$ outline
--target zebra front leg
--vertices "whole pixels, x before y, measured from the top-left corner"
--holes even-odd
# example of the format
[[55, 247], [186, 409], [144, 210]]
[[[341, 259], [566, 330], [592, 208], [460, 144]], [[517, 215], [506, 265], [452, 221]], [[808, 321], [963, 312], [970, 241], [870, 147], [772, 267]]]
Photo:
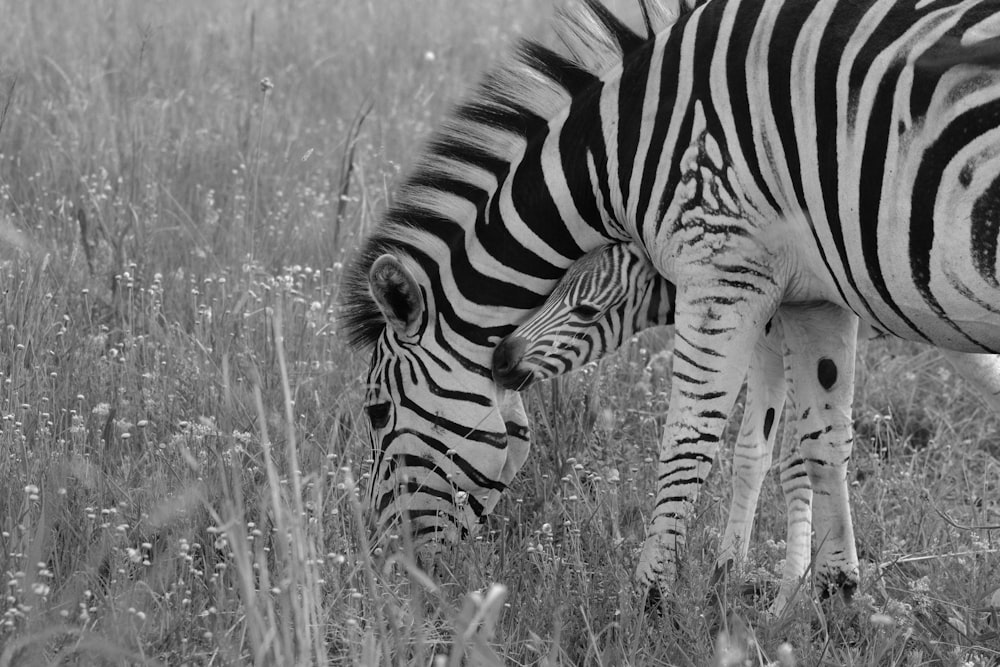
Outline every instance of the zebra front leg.
[[732, 498], [727, 522], [712, 582], [717, 583], [738, 563], [746, 561], [758, 501], [763, 482], [771, 464], [778, 423], [784, 406], [786, 389], [779, 325], [769, 322], [765, 327], [765, 334], [757, 343], [750, 365], [747, 381], [746, 404], [733, 458]]
[[754, 347], [776, 306], [777, 295], [766, 296], [766, 289], [733, 287], [733, 280], [704, 281], [697, 289], [690, 284], [678, 288], [676, 301], [675, 342], [671, 396], [659, 457], [656, 501], [637, 567], [636, 577], [639, 584], [647, 587], [670, 586], [676, 577], [677, 553], [685, 544], [687, 520], [703, 483], [714, 461], [721, 435], [747, 371]]
[[[819, 306], [783, 307], [779, 314], [782, 324], [790, 407], [789, 424], [794, 424], [796, 450], [785, 455], [783, 482], [786, 492], [800, 492], [805, 499], [807, 492], [794, 481], [801, 477], [792, 472], [802, 458], [812, 491], [812, 520], [818, 545], [813, 570], [821, 597], [839, 588], [849, 600], [858, 583], [858, 561], [850, 511], [847, 478], [847, 466], [853, 450], [852, 407], [858, 320], [854, 314], [834, 305], [824, 304]], [[774, 607], [779, 608], [789, 601], [799, 581], [785, 579]], [[789, 529], [793, 528], [790, 514]]]

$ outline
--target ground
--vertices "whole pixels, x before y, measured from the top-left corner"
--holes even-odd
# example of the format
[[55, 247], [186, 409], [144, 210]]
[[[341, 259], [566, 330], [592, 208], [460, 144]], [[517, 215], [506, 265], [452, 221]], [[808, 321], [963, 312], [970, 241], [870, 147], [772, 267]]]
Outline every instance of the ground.
[[360, 419], [365, 355], [349, 350], [337, 335], [335, 308], [343, 262], [377, 217], [435, 122], [517, 34], [541, 34], [551, 8], [525, 0], [471, 3], [467, 0], [238, 2], [37, 0], [7, 7], [0, 32], [0, 564], [5, 575], [0, 664], [429, 664], [436, 654], [448, 664], [561, 664], [988, 665], [1000, 658], [1000, 558], [996, 541], [1000, 512], [1000, 422], [933, 350], [899, 342], [870, 342], [862, 349], [855, 407], [858, 438], [851, 480], [863, 581], [853, 604], [808, 599], [777, 620], [764, 614], [782, 553], [784, 514], [776, 481], [767, 481], [749, 559], [739, 578], [759, 585], [756, 595], [735, 584], [722, 593], [730, 614], [720, 614], [707, 584], [728, 504], [730, 467], [725, 453], [699, 502], [679, 584], [660, 615], [648, 616], [630, 578], [653, 488], [655, 447], [668, 393], [669, 338], [653, 331], [598, 367], [531, 390], [527, 398], [535, 430], [534, 452], [481, 539], [455, 547], [428, 576], [409, 558], [371, 552], [358, 495], [369, 455]]

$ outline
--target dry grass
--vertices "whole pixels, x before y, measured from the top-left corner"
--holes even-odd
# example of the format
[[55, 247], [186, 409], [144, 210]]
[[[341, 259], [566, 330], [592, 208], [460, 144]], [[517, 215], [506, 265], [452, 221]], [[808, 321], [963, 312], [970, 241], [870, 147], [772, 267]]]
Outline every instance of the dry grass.
[[[763, 615], [768, 599], [725, 591], [732, 614], [720, 619], [706, 585], [727, 502], [729, 470], [724, 460], [706, 489], [670, 615], [648, 620], [630, 578], [652, 487], [654, 447], [667, 393], [660, 336], [651, 334], [599, 368], [537, 388], [528, 397], [536, 426], [535, 452], [484, 537], [447, 553], [432, 581], [407, 556], [370, 555], [356, 494], [369, 452], [357, 429], [364, 362], [339, 342], [332, 321], [341, 261], [384, 204], [398, 175], [444, 108], [509, 41], [545, 20], [528, 0], [468, 4], [465, 0], [268, 3], [37, 0], [5, 6], [0, 43], [0, 567], [4, 573], [0, 664], [431, 664], [490, 664], [867, 665], [990, 664], [998, 655], [999, 612], [986, 604], [1000, 577], [995, 532], [951, 526], [998, 523], [998, 423], [932, 353], [901, 344], [869, 345], [861, 365], [854, 498], [864, 577], [855, 605], [806, 603], [779, 620]], [[767, 585], [779, 567], [784, 520], [777, 485], [768, 482], [747, 575]]]

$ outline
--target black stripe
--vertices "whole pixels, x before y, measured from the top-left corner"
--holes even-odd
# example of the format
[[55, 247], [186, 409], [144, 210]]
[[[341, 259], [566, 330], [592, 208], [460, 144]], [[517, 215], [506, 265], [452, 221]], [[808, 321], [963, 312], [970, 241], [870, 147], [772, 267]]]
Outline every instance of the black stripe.
[[682, 351], [675, 349], [674, 352], [674, 356], [680, 359], [686, 363], [700, 370], [708, 372], [716, 372], [716, 369], [696, 362], [689, 356]]
[[801, 174], [801, 165], [797, 142], [791, 89], [792, 77], [801, 75], [792, 71], [792, 59], [795, 51], [794, 46], [798, 41], [804, 23], [815, 6], [812, 2], [785, 2], [776, 17], [767, 58], [771, 107], [795, 196], [801, 211], [807, 211]]
[[[615, 342], [609, 342], [608, 334], [611, 334], [602, 326], [597, 326], [591, 336], [592, 339], [595, 335], [603, 351], [607, 352], [620, 346], [623, 341], [619, 339]], [[591, 348], [591, 353], [593, 350], [593, 345]], [[589, 356], [587, 360], [590, 360]]]
[[[859, 191], [858, 222], [864, 261], [864, 267], [870, 280], [884, 303], [904, 322], [925, 341], [930, 340], [902, 311], [890, 293], [881, 269], [879, 253], [879, 215], [882, 198], [882, 183], [885, 170], [890, 132], [893, 132], [892, 121], [893, 98], [904, 63], [900, 62], [890, 67], [881, 80], [875, 95], [871, 117], [865, 132], [866, 139], [860, 167], [858, 187]], [[845, 262], [845, 271], [852, 288], [857, 293], [856, 283]], [[842, 258], [846, 261], [846, 252], [840, 244]], [[880, 329], [886, 325], [880, 320], [876, 320]]]
[[[442, 415], [429, 412], [411, 399], [405, 393], [400, 392], [398, 408], [405, 408], [410, 410], [434, 426], [448, 431], [464, 439], [482, 443], [501, 450], [506, 447], [506, 434], [502, 434], [491, 431], [484, 431], [447, 419]], [[464, 400], [469, 403], [478, 404], [480, 396], [472, 393], [467, 393], [464, 399], [459, 391], [451, 399], [455, 401]], [[462, 408], [456, 407], [454, 412], [460, 412]]]
[[624, 54], [630, 54], [640, 47], [646, 42], [646, 38], [637, 34], [616, 16], [599, 0], [584, 0], [588, 10], [601, 23], [604, 33], [612, 37]]
[[[661, 61], [661, 74], [657, 102], [659, 109], [654, 121], [647, 152], [644, 156], [636, 155], [637, 159], [643, 159], [642, 177], [639, 190], [634, 223], [637, 227], [636, 238], [646, 238], [644, 224], [651, 199], [654, 182], [658, 171], [660, 159], [666, 149], [665, 143], [677, 94], [678, 77], [681, 61], [682, 36], [691, 14], [680, 18], [671, 30], [671, 38], [665, 43]], [[642, 109], [640, 105], [619, 122], [634, 122], [642, 124]], [[670, 175], [678, 171], [678, 160], [671, 160]]]
[[[840, 157], [838, 153], [837, 139], [839, 127], [843, 120], [838, 115], [838, 102], [837, 79], [845, 49], [864, 14], [848, 2], [836, 6], [821, 37], [813, 82], [815, 89], [816, 129], [815, 134], [817, 167], [827, 225], [837, 251], [847, 281], [870, 317], [880, 328], [885, 326], [862, 293], [858, 289], [846, 248], [840, 215], [841, 196], [839, 179]], [[878, 165], [884, 167], [884, 153], [880, 155], [873, 152], [870, 156], [881, 161]], [[862, 216], [867, 212], [863, 202], [859, 207]], [[877, 177], [870, 175], [873, 180], [881, 183], [881, 171]], [[861, 177], [861, 188], [871, 184]], [[860, 220], [863, 230], [866, 221]], [[877, 214], [878, 204], [873, 205]]]
[[400, 437], [407, 436], [415, 438], [423, 445], [440, 454], [442, 458], [449, 461], [468, 477], [474, 486], [481, 489], [502, 491], [507, 487], [501, 481], [488, 478], [463, 457], [449, 454], [452, 449], [439, 440], [427, 434], [411, 429], [401, 429], [390, 434], [385, 440], [387, 442], [386, 449], [392, 446], [393, 442]]
[[[532, 69], [563, 87], [569, 96], [575, 98], [590, 92], [594, 83], [598, 80], [595, 75], [559, 54], [535, 42], [522, 42], [518, 50], [518, 59]], [[501, 99], [502, 103], [508, 103]]]
[[684, 374], [680, 372], [675, 369], [673, 372], [673, 377], [674, 381], [678, 381], [685, 382], [689, 384], [698, 385], [703, 385], [707, 384], [707, 381], [702, 379], [697, 379], [691, 376]]
[[627, 209], [630, 191], [630, 183], [636, 161], [641, 129], [642, 111], [653, 50], [651, 41], [633, 56], [623, 71], [619, 82], [618, 113], [618, 168], [619, 186], [622, 193], [623, 206]]
[[730, 43], [720, 44], [719, 32], [723, 18], [729, 4], [729, 0], [714, 0], [699, 7], [701, 13], [697, 20], [697, 30], [694, 43], [693, 68], [689, 74], [692, 82], [692, 99], [703, 101], [703, 109], [707, 132], [715, 138], [723, 157], [724, 164], [730, 164], [725, 137], [712, 96], [711, 84], [712, 78], [712, 61], [717, 49], [730, 47]]
[[749, 101], [747, 68], [756, 64], [749, 62], [749, 51], [754, 30], [763, 9], [763, 2], [744, 1], [739, 3], [730, 40], [726, 47], [726, 64], [730, 106], [740, 148], [757, 187], [773, 210], [779, 210], [777, 200], [764, 179], [760, 163], [757, 158], [753, 138], [753, 123], [760, 115], [751, 111]]
[[[435, 340], [450, 357], [455, 360], [466, 370], [487, 379], [492, 379], [492, 371], [489, 364], [484, 365], [474, 362], [456, 350], [446, 338], [443, 327], [439, 325], [434, 328], [434, 334]], [[511, 326], [501, 327], [483, 330], [483, 339], [487, 345], [493, 337], [502, 339], [515, 327]]]
[[[680, 159], [678, 154], [677, 159], [672, 159], [668, 173], [668, 178], [659, 203], [655, 223], [655, 232], [658, 237], [666, 218], [666, 214], [679, 186], [683, 175], [680, 170]], [[694, 108], [693, 103], [689, 103], [687, 112], [681, 121], [677, 135], [677, 144], [670, 149], [682, 152], [681, 146], [685, 146], [691, 142], [694, 118]], [[697, 204], [697, 200], [692, 200], [688, 206]], [[671, 221], [672, 224], [677, 221]]]
[[709, 464], [713, 463], [714, 458], [698, 452], [691, 452], [687, 453], [677, 454], [660, 461], [661, 464], [666, 465], [671, 465], [683, 461], [691, 461], [699, 463], [705, 463]]
[[[575, 259], [584, 254], [563, 220], [545, 180], [541, 157], [544, 144], [544, 137], [548, 134], [547, 130], [542, 133], [527, 146], [522, 159], [513, 176], [511, 197], [516, 213], [524, 222], [546, 245], [567, 258]], [[500, 212], [500, 197], [495, 197], [491, 203], [492, 226], [504, 226]], [[566, 271], [563, 266], [560, 270], [560, 275]], [[508, 252], [501, 253], [505, 258]], [[567, 180], [571, 176], [567, 172]]]
[[910, 247], [911, 272], [916, 288], [935, 314], [943, 321], [969, 341], [985, 351], [991, 349], [971, 337], [947, 316], [930, 289], [930, 259], [934, 241], [934, 206], [944, 170], [969, 141], [974, 140], [986, 132], [1000, 126], [1000, 100], [994, 100], [969, 110], [954, 119], [931, 146], [926, 149], [914, 182], [911, 204]]
[[984, 280], [994, 287], [999, 287], [996, 275], [996, 267], [998, 244], [998, 234], [1000, 234], [1000, 177], [996, 177], [975, 202], [971, 212], [971, 225], [970, 252], [975, 269]]
[[[585, 92], [572, 100], [568, 114], [559, 136], [559, 148], [561, 163], [566, 175], [566, 182], [575, 207], [584, 222], [599, 234], [611, 239], [595, 194], [595, 184], [591, 183], [588, 165], [588, 153], [592, 154], [598, 180], [597, 187], [602, 194], [606, 205], [610, 205], [610, 189], [607, 180], [607, 152], [604, 142], [599, 103], [603, 83], [595, 78], [595, 83]], [[539, 224], [545, 224], [540, 218]]]
[[681, 394], [685, 397], [693, 400], [700, 401], [713, 400], [725, 395], [726, 392], [719, 391], [700, 393], [685, 390], [681, 390]]
[[411, 355], [413, 363], [418, 366], [431, 394], [437, 396], [450, 400], [460, 401], [475, 404], [486, 407], [492, 406], [493, 402], [489, 397], [465, 391], [448, 389], [438, 384], [435, 380], [422, 360], [417, 355]]
[[709, 356], [720, 357], [724, 356], [723, 353], [711, 348], [696, 345], [680, 332], [675, 331], [675, 338], [678, 338], [691, 348]]
[[957, 65], [965, 66], [978, 65], [993, 67], [1000, 65], [1000, 39], [994, 38], [978, 41], [967, 46], [961, 44], [961, 37], [971, 27], [995, 15], [998, 9], [995, 3], [984, 2], [969, 8], [952, 28], [916, 58], [913, 64], [913, 80], [910, 99], [910, 112], [913, 119], [917, 122], [925, 116], [933, 94], [942, 76]]

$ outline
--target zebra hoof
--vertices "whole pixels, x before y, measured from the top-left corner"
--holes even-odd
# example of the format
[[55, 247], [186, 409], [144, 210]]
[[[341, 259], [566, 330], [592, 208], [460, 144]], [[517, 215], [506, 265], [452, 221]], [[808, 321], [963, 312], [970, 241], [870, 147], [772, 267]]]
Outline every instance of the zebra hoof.
[[708, 602], [724, 612], [728, 609], [730, 600], [737, 598], [751, 604], [755, 601], [774, 598], [778, 592], [773, 582], [761, 579], [742, 579], [733, 571], [737, 568], [731, 559], [725, 562], [717, 564], [710, 581], [710, 587], [708, 593]]
[[672, 624], [675, 630], [680, 628], [678, 620], [684, 616], [678, 612], [675, 600], [658, 585], [654, 584], [647, 589], [644, 607], [644, 615], [651, 620], [656, 619], [668, 619]]
[[710, 579], [710, 586], [714, 588], [718, 588], [725, 585], [728, 580], [730, 574], [735, 567], [734, 559], [730, 558], [722, 562], [717, 562]]
[[652, 588], [658, 585], [668, 588], [676, 581], [676, 543], [662, 536], [650, 535], [644, 541], [636, 567], [635, 580], [640, 587]]
[[839, 591], [847, 605], [851, 603], [858, 586], [858, 576], [857, 572], [850, 572], [838, 571], [819, 578], [818, 587], [818, 594], [821, 600], [826, 600], [832, 597]]
[[661, 616], [663, 613], [663, 595], [658, 585], [652, 585], [647, 590], [644, 608], [644, 612], [646, 616]]

